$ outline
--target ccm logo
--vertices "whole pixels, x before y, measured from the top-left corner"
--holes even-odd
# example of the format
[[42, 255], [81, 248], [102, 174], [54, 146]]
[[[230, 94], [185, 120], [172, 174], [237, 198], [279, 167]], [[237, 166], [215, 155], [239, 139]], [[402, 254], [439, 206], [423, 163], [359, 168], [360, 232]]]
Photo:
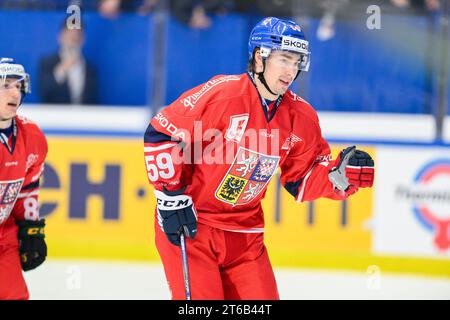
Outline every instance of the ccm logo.
[[184, 208], [189, 205], [189, 199], [183, 200], [173, 201], [169, 200], [157, 199], [157, 201], [158, 205], [162, 205], [165, 207], [170, 207], [175, 208], [179, 207]]
[[283, 40], [283, 44], [284, 46], [295, 47], [301, 49], [308, 50], [308, 47], [306, 43], [304, 42], [297, 41], [286, 39]]
[[30, 235], [35, 235], [39, 234], [44, 235], [44, 228], [30, 228], [29, 230], [28, 228], [27, 234]]

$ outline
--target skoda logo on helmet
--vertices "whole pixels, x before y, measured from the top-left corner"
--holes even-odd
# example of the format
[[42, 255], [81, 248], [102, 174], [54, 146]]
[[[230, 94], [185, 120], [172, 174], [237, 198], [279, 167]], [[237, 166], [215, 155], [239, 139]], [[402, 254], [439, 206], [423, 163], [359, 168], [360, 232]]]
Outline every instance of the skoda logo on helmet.
[[299, 52], [304, 54], [308, 54], [308, 41], [301, 39], [296, 38], [287, 36], [283, 36], [282, 40], [281, 49], [281, 50], [285, 50]]
[[307, 43], [303, 42], [299, 40], [285, 39], [283, 39], [283, 46], [288, 47], [295, 47], [299, 49], [306, 50], [308, 50], [308, 46]]

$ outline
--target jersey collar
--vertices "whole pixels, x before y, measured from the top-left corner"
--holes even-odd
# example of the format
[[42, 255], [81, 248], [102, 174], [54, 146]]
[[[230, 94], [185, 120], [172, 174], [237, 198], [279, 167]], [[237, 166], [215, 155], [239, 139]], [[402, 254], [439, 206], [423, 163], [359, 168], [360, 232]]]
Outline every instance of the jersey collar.
[[[13, 154], [15, 147], [17, 135], [17, 125], [16, 120], [14, 117], [12, 120], [11, 131], [10, 135], [6, 130], [3, 130], [7, 132], [1, 132], [0, 135], [0, 142], [6, 147], [10, 154]], [[9, 136], [11, 136], [11, 146], [9, 143]]]
[[249, 72], [247, 72], [247, 74], [254, 86], [256, 91], [257, 91], [263, 111], [265, 115], [267, 122], [270, 122], [273, 118], [284, 96], [285, 95], [280, 95], [275, 101], [275, 103], [272, 111], [270, 115], [268, 111], [269, 109], [268, 105], [263, 97], [262, 97], [257, 88], [256, 82], [253, 76], [253, 73]]

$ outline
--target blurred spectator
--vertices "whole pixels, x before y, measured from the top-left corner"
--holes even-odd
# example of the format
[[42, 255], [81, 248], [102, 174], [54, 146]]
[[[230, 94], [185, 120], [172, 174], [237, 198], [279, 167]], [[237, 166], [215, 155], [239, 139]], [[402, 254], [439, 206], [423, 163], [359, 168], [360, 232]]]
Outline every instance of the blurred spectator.
[[103, 16], [109, 18], [114, 18], [124, 11], [144, 12], [148, 13], [159, 0], [0, 0], [0, 8], [3, 9], [32, 10], [65, 10], [68, 6], [73, 4], [80, 6], [84, 10], [90, 10], [88, 11], [97, 10]]
[[99, 0], [37, 0], [0, 0], [0, 8], [3, 9], [31, 10], [65, 10], [69, 5], [74, 4], [82, 6], [83, 9], [92, 9], [92, 4]]
[[300, 2], [294, 0], [256, 0], [256, 7], [257, 11], [263, 16], [268, 16], [281, 17], [289, 19], [292, 18], [293, 12], [292, 13], [293, 5], [298, 2], [298, 5], [303, 5], [300, 0]]
[[136, 12], [140, 14], [147, 14], [153, 10], [158, 3], [159, 0], [98, 0], [98, 11], [102, 16], [106, 18], [113, 19], [120, 15], [121, 12]]
[[322, 41], [329, 40], [335, 36], [335, 27], [336, 17], [337, 13], [345, 7], [350, 4], [350, 0], [323, 0], [319, 2], [319, 6], [323, 9], [323, 13], [319, 23], [319, 26], [317, 30], [317, 38]]
[[82, 47], [84, 43], [84, 39], [83, 28], [79, 29], [67, 29], [65, 21], [58, 36], [59, 48], [58, 52], [46, 57], [42, 58], [39, 64], [39, 91], [40, 97], [43, 103], [80, 104], [97, 104], [97, 88], [96, 71], [84, 58], [82, 52]]
[[438, 11], [440, 8], [440, 0], [391, 0], [391, 3], [395, 6], [399, 8], [404, 9], [415, 8], [421, 10], [426, 10], [430, 12]]
[[3, 9], [17, 9], [21, 10], [25, 9], [29, 10], [38, 9], [36, 10], [47, 9], [56, 9], [58, 5], [57, 0], [0, 0], [0, 7]]
[[425, 0], [425, 4], [427, 9], [430, 11], [439, 11], [437, 10], [441, 9], [440, 1], [438, 0]]
[[212, 21], [209, 15], [212, 14], [227, 14], [233, 7], [233, 1], [203, 0], [171, 0], [171, 10], [173, 14], [178, 20], [194, 29], [206, 29], [210, 27], [212, 23]]
[[[367, 6], [371, 5], [371, 1], [367, 1], [335, 0], [318, 0], [317, 4], [322, 11], [318, 29], [317, 30], [317, 39], [324, 41], [331, 39], [335, 36], [335, 23], [339, 16], [341, 17], [357, 10], [362, 5]], [[411, 14], [424, 14], [439, 10], [440, 6], [440, 0], [390, 0], [380, 2], [384, 11], [382, 12], [389, 12]], [[395, 8], [394, 12], [391, 8]]]
[[119, 14], [121, 10], [121, 6], [122, 2], [121, 0], [100, 0], [98, 4], [98, 10], [99, 12], [103, 17], [112, 19], [117, 17]]
[[[155, 9], [159, 3], [159, 0], [144, 0], [137, 10], [138, 14], [144, 15], [149, 13]], [[168, 0], [164, 0], [162, 1], [166, 1]]]

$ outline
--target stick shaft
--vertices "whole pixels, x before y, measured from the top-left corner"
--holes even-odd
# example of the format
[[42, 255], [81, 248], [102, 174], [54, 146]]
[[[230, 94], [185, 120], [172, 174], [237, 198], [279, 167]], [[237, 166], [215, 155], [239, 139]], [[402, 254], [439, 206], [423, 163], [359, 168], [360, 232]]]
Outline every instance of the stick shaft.
[[182, 259], [183, 273], [184, 281], [186, 296], [186, 300], [191, 300], [190, 283], [189, 273], [187, 255], [185, 236], [183, 232], [182, 232], [180, 236], [181, 247]]

